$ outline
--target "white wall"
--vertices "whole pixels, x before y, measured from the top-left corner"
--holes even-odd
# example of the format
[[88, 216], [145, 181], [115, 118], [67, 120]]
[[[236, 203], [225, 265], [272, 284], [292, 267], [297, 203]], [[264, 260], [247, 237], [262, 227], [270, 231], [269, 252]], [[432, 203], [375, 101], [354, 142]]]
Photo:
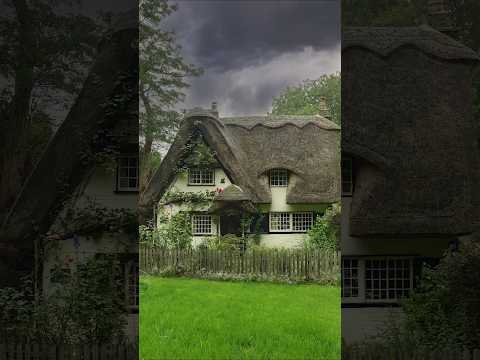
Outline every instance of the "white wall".
[[[132, 239], [129, 235], [121, 233], [115, 234], [105, 234], [97, 238], [80, 236], [59, 240], [52, 240], [45, 246], [45, 256], [43, 264], [43, 290], [45, 295], [51, 294], [55, 287], [60, 285], [51, 282], [51, 270], [57, 265], [70, 268], [73, 273], [77, 263], [81, 263], [98, 253], [138, 253], [138, 246], [136, 239]], [[137, 207], [138, 193], [116, 193], [116, 174], [114, 169], [97, 167], [90, 175], [76, 198], [72, 199], [69, 204], [75, 208], [82, 208], [92, 201], [100, 207], [113, 208], [127, 208], [135, 211]], [[126, 331], [132, 340], [136, 337], [136, 325], [138, 321], [138, 314], [127, 314], [128, 323]], [[64, 232], [60, 219], [65, 214], [66, 206], [57, 218], [50, 230], [60, 234]]]
[[[272, 202], [268, 204], [259, 204], [258, 207], [261, 212], [283, 212], [306, 211], [312, 211], [321, 212], [328, 206], [325, 204], [287, 204], [286, 199], [288, 187], [271, 187]], [[184, 192], [198, 192], [211, 191], [218, 188], [223, 189], [233, 183], [220, 167], [215, 170], [215, 184], [211, 186], [196, 186], [188, 185], [188, 175], [187, 171], [178, 174], [168, 189]], [[268, 247], [297, 247], [301, 245], [307, 235], [306, 233], [295, 233], [291, 234], [274, 233], [270, 234], [260, 234], [260, 243]], [[166, 204], [161, 209], [167, 216], [171, 216], [186, 208], [183, 204]], [[202, 243], [205, 237], [201, 237], [194, 236], [192, 245], [196, 246]], [[295, 175], [291, 175], [289, 186], [293, 186], [296, 180]], [[268, 176], [264, 175], [259, 180], [263, 183], [268, 184]], [[194, 211], [207, 211], [206, 207], [195, 207]], [[218, 222], [216, 225], [215, 233], [218, 233]]]
[[194, 192], [213, 191], [217, 188], [223, 189], [230, 185], [232, 182], [221, 168], [215, 168], [215, 185], [188, 185], [188, 172], [184, 171], [178, 174], [177, 175], [169, 188], [170, 189], [174, 188], [179, 191], [184, 192]]

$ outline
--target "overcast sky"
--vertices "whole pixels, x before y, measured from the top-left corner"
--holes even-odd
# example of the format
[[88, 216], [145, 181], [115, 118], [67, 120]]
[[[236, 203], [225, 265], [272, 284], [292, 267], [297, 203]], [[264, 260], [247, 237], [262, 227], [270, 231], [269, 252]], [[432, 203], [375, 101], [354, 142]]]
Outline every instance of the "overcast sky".
[[272, 98], [277, 95], [288, 85], [295, 85], [306, 79], [314, 79], [340, 70], [340, 0], [323, 1], [319, 0], [292, 1], [282, 0], [177, 0], [178, 11], [167, 19], [166, 27], [176, 32], [178, 43], [186, 60], [203, 68], [204, 75], [191, 80], [192, 87], [187, 90], [185, 102], [178, 107], [188, 109], [196, 106], [209, 107], [212, 101], [217, 101], [221, 116], [264, 114], [271, 110]]

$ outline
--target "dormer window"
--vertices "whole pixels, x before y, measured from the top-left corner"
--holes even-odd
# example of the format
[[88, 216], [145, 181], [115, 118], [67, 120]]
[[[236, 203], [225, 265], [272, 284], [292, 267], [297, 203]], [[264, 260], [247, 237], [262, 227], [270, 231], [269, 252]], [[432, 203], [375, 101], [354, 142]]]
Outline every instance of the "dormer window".
[[188, 184], [191, 185], [215, 185], [215, 181], [214, 170], [212, 169], [189, 169], [188, 172]]
[[353, 162], [351, 157], [343, 157], [341, 161], [341, 174], [342, 196], [352, 196], [353, 192]]
[[289, 177], [288, 170], [284, 169], [271, 169], [269, 175], [270, 187], [287, 187], [288, 185], [288, 179]]

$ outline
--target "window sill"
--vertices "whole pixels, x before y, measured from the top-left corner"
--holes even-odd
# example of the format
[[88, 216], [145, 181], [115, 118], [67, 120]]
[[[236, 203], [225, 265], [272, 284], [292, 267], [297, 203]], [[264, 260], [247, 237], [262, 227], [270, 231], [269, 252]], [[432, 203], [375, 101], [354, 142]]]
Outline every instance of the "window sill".
[[342, 301], [341, 306], [341, 308], [385, 308], [392, 307], [396, 308], [401, 307], [400, 303], [398, 302], [346, 302]]

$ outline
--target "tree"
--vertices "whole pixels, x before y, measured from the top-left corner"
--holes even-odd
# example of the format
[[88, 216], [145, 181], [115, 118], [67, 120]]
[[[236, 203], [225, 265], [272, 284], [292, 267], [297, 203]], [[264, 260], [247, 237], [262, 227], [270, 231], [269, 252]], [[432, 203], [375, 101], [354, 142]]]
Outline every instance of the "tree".
[[[100, 23], [91, 18], [82, 15], [55, 11], [60, 5], [68, 9], [69, 0], [7, 0], [0, 16], [0, 35], [3, 39], [0, 43], [0, 78], [6, 86], [0, 93], [0, 207], [4, 212], [11, 206], [22, 184], [29, 174], [47, 142], [52, 134], [56, 114], [64, 109], [79, 91], [89, 65], [92, 60], [99, 37]], [[0, 213], [0, 223], [4, 214]]]
[[[174, 105], [184, 97], [183, 90], [189, 86], [186, 79], [191, 76], [198, 76], [201, 72], [198, 68], [186, 62], [180, 53], [180, 48], [176, 43], [174, 32], [162, 29], [165, 18], [174, 12], [177, 7], [166, 0], [140, 0], [140, 72], [139, 76], [140, 122], [140, 134], [143, 138], [143, 163], [149, 163], [154, 141], [169, 142], [173, 140], [174, 132], [178, 127], [182, 114], [174, 110]], [[142, 177], [141, 188], [147, 183], [148, 178]], [[149, 170], [146, 174], [154, 172]]]
[[325, 97], [330, 114], [332, 119], [335, 123], [340, 124], [341, 118], [341, 76], [339, 72], [334, 74], [324, 75], [315, 80], [306, 80], [298, 86], [292, 87], [288, 87], [277, 97], [273, 99], [272, 106], [272, 114], [277, 115], [310, 115], [319, 114], [320, 98]]
[[418, 25], [426, 19], [426, 10], [427, 0], [417, 0], [413, 1], [409, 0], [342, 0], [342, 22], [344, 26], [409, 26]]

